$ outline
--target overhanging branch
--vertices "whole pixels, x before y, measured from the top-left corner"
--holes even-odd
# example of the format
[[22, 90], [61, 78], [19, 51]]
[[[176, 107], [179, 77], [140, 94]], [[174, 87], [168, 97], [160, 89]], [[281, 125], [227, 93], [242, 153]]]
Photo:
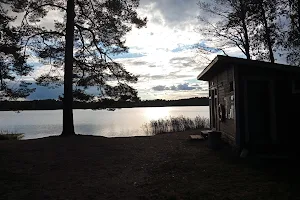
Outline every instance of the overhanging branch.
[[24, 25], [24, 21], [25, 19], [28, 24], [27, 20], [27, 16], [31, 13], [41, 8], [49, 6], [51, 7], [55, 7], [65, 11], [67, 11], [67, 9], [66, 8], [55, 4], [47, 3], [45, 4], [43, 4], [33, 8], [32, 10], [28, 10], [26, 11], [21, 23], [22, 27]]
[[62, 36], [64, 36], [66, 35], [62, 33], [57, 31], [43, 31], [45, 32], [37, 33], [27, 38], [24, 48], [24, 57], [26, 54], [27, 48], [29, 41], [33, 38], [37, 36], [39, 36], [47, 34], [54, 34]]

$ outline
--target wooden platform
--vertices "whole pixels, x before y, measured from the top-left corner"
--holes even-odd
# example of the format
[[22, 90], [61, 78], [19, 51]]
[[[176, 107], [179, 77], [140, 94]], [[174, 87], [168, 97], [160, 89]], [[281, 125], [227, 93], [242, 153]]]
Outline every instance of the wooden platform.
[[205, 138], [200, 135], [190, 135], [190, 139], [193, 140], [204, 140]]

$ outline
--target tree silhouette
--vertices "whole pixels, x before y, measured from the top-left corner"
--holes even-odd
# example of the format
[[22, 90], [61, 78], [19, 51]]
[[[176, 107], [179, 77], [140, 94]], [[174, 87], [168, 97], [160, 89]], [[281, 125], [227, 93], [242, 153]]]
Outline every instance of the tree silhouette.
[[209, 3], [202, 0], [198, 4], [203, 14], [199, 16], [200, 22], [204, 23], [205, 26], [201, 26], [200, 32], [204, 35], [206, 40], [213, 40], [217, 50], [223, 50], [224, 53], [227, 47], [238, 47], [248, 60], [253, 57], [260, 60], [268, 60], [273, 63], [275, 62], [274, 52], [284, 46], [284, 44], [281, 39], [282, 30], [285, 30], [280, 23], [283, 17], [281, 13], [284, 6], [282, 6], [282, 2], [287, 0], [215, 0]]
[[[72, 107], [73, 99], [84, 101], [90, 101], [96, 98], [99, 99], [110, 98], [116, 100], [122, 99], [130, 101], [137, 99], [137, 91], [128, 84], [137, 82], [137, 77], [129, 72], [120, 64], [115, 62], [111, 56], [128, 51], [123, 38], [127, 32], [129, 32], [134, 24], [139, 28], [146, 26], [146, 18], [142, 19], [138, 17], [136, 10], [139, 4], [139, 0], [72, 0], [65, 1], [61, 0], [31, 0], [22, 22], [22, 26], [26, 31], [27, 34], [24, 41], [25, 47], [36, 54], [43, 62], [51, 66], [50, 71], [37, 78], [37, 83], [44, 86], [54, 87], [58, 85], [64, 85], [63, 107], [63, 128], [62, 135], [75, 135], [74, 128]], [[65, 14], [62, 21], [57, 20], [53, 29], [40, 26], [40, 20], [48, 15], [50, 10], [62, 11]], [[85, 91], [90, 86], [96, 87], [99, 92], [98, 97]], [[60, 76], [64, 71], [64, 77]]]
[[[249, 22], [251, 18], [251, 14], [247, 0], [214, 0], [210, 2], [204, 1], [200, 1], [198, 5], [202, 13], [197, 17], [200, 21], [201, 25], [200, 31], [205, 37], [207, 41], [214, 40], [214, 44], [213, 48], [217, 50], [223, 51], [224, 54], [226, 54], [225, 49], [229, 47], [238, 47], [247, 59], [251, 59], [250, 46], [249, 31], [252, 27]], [[206, 50], [202, 48], [202, 50]]]
[[290, 25], [288, 30], [285, 36], [286, 36], [287, 40], [285, 40], [285, 47], [288, 51], [288, 54], [287, 59], [288, 63], [295, 65], [300, 66], [300, 0], [284, 0], [283, 3], [284, 7], [283, 5], [284, 10], [283, 13], [287, 15], [289, 20], [290, 20]]
[[[278, 20], [280, 14], [278, 4], [279, 6], [279, 0], [251, 0], [252, 4], [251, 11], [253, 14], [252, 20], [255, 25], [253, 32], [255, 32], [253, 40], [253, 50], [258, 59], [268, 60], [272, 63], [275, 63], [274, 53], [277, 46], [279, 35], [279, 27]], [[265, 49], [265, 51], [261, 51], [261, 49]]]
[[30, 93], [35, 90], [28, 87], [31, 83], [27, 81], [20, 81], [19, 77], [28, 75], [32, 71], [32, 67], [26, 63], [27, 56], [22, 54], [22, 49], [20, 45], [21, 37], [21, 33], [19, 28], [14, 27], [10, 25], [15, 19], [15, 17], [9, 16], [8, 13], [9, 10], [17, 12], [21, 12], [25, 4], [26, 6], [26, 1], [20, 1], [0, 0], [0, 100], [24, 98], [30, 95]]

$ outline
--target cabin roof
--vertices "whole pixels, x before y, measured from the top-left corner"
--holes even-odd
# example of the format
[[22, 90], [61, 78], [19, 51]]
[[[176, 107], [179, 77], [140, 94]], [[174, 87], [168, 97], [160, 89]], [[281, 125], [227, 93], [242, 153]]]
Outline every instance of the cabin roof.
[[261, 61], [253, 60], [248, 60], [246, 59], [233, 57], [218, 55], [213, 60], [197, 77], [198, 80], [201, 80], [208, 81], [215, 75], [220, 72], [222, 68], [227, 67], [232, 65], [242, 67], [247, 67], [256, 66], [265, 68], [271, 70], [281, 70], [300, 73], [300, 67], [288, 65], [273, 63]]

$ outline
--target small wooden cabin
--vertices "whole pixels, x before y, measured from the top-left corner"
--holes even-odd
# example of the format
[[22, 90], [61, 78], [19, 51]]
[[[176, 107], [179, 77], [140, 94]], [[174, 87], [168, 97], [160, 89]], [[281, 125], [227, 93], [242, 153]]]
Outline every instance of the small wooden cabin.
[[300, 121], [298, 120], [300, 117], [300, 67], [250, 60], [225, 56], [217, 56], [200, 74], [196, 79], [210, 82], [209, 83], [210, 115], [210, 125], [212, 130], [219, 131], [225, 136], [232, 145], [241, 148], [245, 147], [250, 148], [266, 147], [273, 146], [290, 147], [294, 144], [298, 144], [300, 140]]

